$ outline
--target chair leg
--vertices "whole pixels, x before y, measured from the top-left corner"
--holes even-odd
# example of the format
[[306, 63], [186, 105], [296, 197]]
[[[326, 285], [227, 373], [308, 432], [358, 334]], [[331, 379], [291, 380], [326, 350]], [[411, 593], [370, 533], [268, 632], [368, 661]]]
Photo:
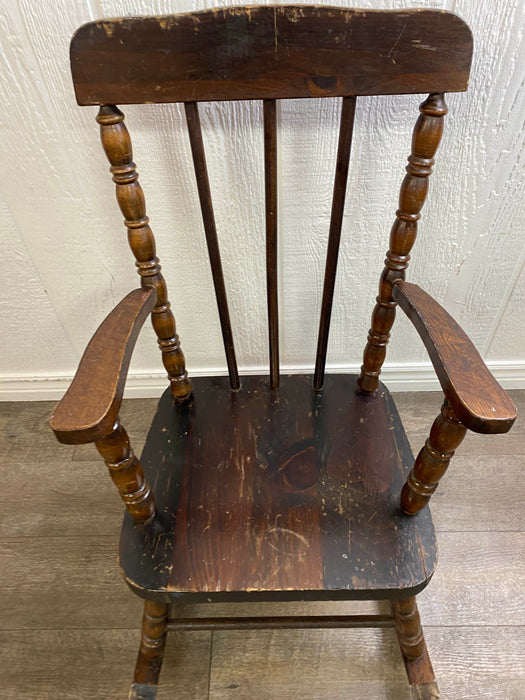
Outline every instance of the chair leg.
[[166, 604], [152, 602], [146, 600], [144, 606], [141, 641], [135, 670], [134, 681], [131, 688], [128, 700], [155, 700], [157, 692], [157, 686], [163, 659], [166, 639], [168, 619], [170, 606]]
[[412, 697], [419, 700], [434, 700], [440, 697], [438, 688], [425, 642], [415, 596], [405, 599], [391, 601], [395, 628], [406, 668], [408, 678], [412, 691]]

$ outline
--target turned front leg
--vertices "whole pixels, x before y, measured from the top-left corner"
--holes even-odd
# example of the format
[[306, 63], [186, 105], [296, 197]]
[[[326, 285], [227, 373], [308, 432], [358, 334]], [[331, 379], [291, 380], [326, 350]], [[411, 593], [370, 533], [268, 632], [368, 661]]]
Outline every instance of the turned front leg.
[[155, 697], [164, 654], [166, 639], [169, 610], [170, 605], [162, 603], [158, 603], [146, 600], [144, 606], [141, 640], [134, 676], [134, 680], [128, 700], [154, 700]]
[[413, 660], [421, 657], [425, 649], [425, 643], [415, 596], [402, 600], [391, 600], [395, 628], [402, 653], [404, 657]]
[[111, 478], [117, 487], [121, 497], [131, 515], [138, 521], [147, 522], [153, 519], [156, 509], [154, 497], [139, 461], [132, 450], [127, 433], [118, 420], [117, 421], [112, 432], [105, 437], [95, 442], [96, 447], [103, 458], [109, 470]]
[[401, 600], [392, 600], [391, 603], [395, 630], [403, 657], [409, 682], [412, 688], [411, 697], [421, 700], [437, 700], [440, 696], [431, 662], [427, 650], [415, 596]]
[[458, 420], [447, 401], [442, 406], [441, 412], [433, 423], [430, 434], [419, 454], [402, 490], [401, 497], [401, 508], [407, 514], [412, 515], [420, 511], [429, 501], [446, 469], [455, 451], [465, 436], [467, 428]]

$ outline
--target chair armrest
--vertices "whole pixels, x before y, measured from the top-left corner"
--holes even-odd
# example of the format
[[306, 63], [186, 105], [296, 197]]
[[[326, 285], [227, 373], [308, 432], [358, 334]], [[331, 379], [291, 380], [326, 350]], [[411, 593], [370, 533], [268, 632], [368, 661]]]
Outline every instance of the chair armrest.
[[152, 286], [142, 289], [136, 289], [126, 296], [113, 310], [102, 323], [88, 345], [69, 389], [56, 407], [50, 422], [51, 427], [59, 441], [66, 444], [79, 444], [93, 442], [107, 436], [114, 428], [120, 408], [127, 374], [131, 357], [140, 329], [156, 302], [156, 291]]
[[401, 281], [393, 286], [393, 298], [405, 312], [414, 325], [427, 349], [445, 395], [458, 419], [470, 430], [481, 433], [503, 433], [508, 431], [514, 422], [518, 412], [513, 402], [492, 375], [469, 338], [449, 314], [429, 295], [417, 285]]

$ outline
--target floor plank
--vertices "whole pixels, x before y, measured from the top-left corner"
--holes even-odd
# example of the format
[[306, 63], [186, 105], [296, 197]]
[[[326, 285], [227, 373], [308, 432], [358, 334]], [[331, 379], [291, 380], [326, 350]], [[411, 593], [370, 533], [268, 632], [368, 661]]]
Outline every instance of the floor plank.
[[[124, 585], [118, 569], [117, 552], [122, 505], [93, 446], [68, 447], [57, 444], [47, 424], [54, 402], [0, 404], [0, 444], [4, 458], [3, 505], [0, 514], [0, 571], [3, 587], [0, 610], [1, 697], [42, 700], [127, 697], [137, 650], [142, 604]], [[440, 559], [434, 579], [420, 597], [419, 607], [443, 699], [490, 698], [497, 700], [522, 700], [525, 683], [525, 610], [523, 589], [525, 553], [522, 472], [525, 455], [525, 421], [520, 417], [508, 436], [467, 436], [434, 497], [432, 507], [440, 548]], [[397, 644], [391, 630], [292, 630], [255, 632], [217, 632], [210, 632], [170, 633], [158, 700], [180, 699], [339, 700], [355, 697], [364, 700], [402, 700], [410, 697]], [[216, 614], [339, 614], [387, 612], [384, 604], [372, 602], [266, 605], [216, 606]], [[394, 394], [414, 450], [419, 450], [443, 399], [439, 392]], [[126, 400], [121, 415], [138, 453], [155, 410], [156, 401]], [[510, 392], [519, 409], [525, 416], [525, 391]], [[211, 606], [193, 606], [188, 614], [209, 615]]]
[[[103, 700], [127, 698], [133, 675], [133, 671], [140, 638], [139, 629], [111, 630], [65, 630], [0, 631], [0, 655], [2, 670], [0, 698], [13, 700]], [[191, 640], [178, 634], [171, 634], [167, 645], [161, 687], [156, 700], [202, 700], [207, 697], [211, 632], [192, 632]]]
[[104, 464], [100, 458], [91, 462], [74, 463], [70, 461], [51, 461], [44, 464], [30, 460], [6, 471], [3, 480], [4, 505], [0, 510], [0, 538], [11, 537], [46, 538], [50, 537], [95, 535], [102, 536], [112, 535], [114, 544], [118, 540], [124, 509], [122, 502], [110, 479]]
[[49, 538], [9, 538], [0, 543], [0, 569], [4, 572], [0, 608], [0, 629], [113, 629], [139, 626], [142, 614], [142, 603], [128, 588], [122, 580], [117, 561], [117, 538], [113, 536], [102, 538], [86, 536], [82, 538], [65, 537]]
[[525, 537], [525, 532], [470, 532], [446, 532], [439, 535], [440, 555], [436, 571], [432, 580], [425, 590], [418, 596], [418, 604], [424, 625], [484, 625], [489, 626], [508, 625], [512, 626], [525, 625]]
[[[389, 630], [302, 630], [298, 631], [232, 632], [215, 632], [214, 637], [209, 700], [250, 700], [254, 698], [261, 700], [317, 700], [321, 699], [341, 700], [351, 698], [400, 700], [409, 699], [410, 694], [405, 681], [404, 670], [394, 633]], [[524, 628], [432, 627], [426, 626], [426, 637], [443, 700], [464, 700], [472, 698], [496, 698], [508, 700], [521, 700], [525, 675], [523, 659]]]
[[492, 532], [525, 530], [525, 513], [522, 489], [513, 487], [521, 483], [525, 459], [523, 455], [511, 455], [505, 456], [484, 454], [476, 456], [455, 456], [431, 501], [432, 514], [435, 527], [438, 532], [453, 531]]

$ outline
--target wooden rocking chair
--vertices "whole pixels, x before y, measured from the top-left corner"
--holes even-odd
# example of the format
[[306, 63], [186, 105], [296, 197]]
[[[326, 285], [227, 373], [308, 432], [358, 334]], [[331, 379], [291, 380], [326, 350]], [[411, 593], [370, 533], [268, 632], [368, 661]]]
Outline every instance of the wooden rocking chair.
[[[516, 418], [516, 408], [491, 375], [471, 342], [447, 312], [419, 287], [404, 280], [447, 110], [443, 93], [467, 89], [472, 49], [471, 30], [454, 14], [433, 10], [369, 11], [313, 6], [263, 6], [225, 9], [162, 17], [132, 18], [92, 22], [80, 28], [71, 42], [71, 65], [78, 104], [100, 106], [97, 119], [142, 286], [131, 293], [111, 312], [91, 340], [68, 392], [57, 407], [50, 423], [59, 441], [66, 444], [95, 443], [126, 506], [119, 556], [126, 583], [145, 600], [142, 638], [130, 698], [155, 698], [167, 630], [202, 629], [395, 626], [413, 693], [422, 699], [439, 696], [416, 607], [416, 596], [429, 582], [436, 563], [435, 538], [428, 503], [467, 429], [483, 433], [506, 433]], [[228, 367], [229, 377], [188, 378], [125, 123], [117, 104], [184, 103]], [[360, 375], [325, 375], [325, 362], [357, 96], [430, 93], [421, 104], [367, 343]], [[276, 102], [279, 98], [342, 97], [342, 110], [315, 371], [313, 376], [280, 376], [277, 302], [277, 169]], [[223, 100], [263, 100], [270, 372], [268, 377], [238, 375], [200, 124], [198, 102]], [[425, 344], [444, 391], [444, 404], [415, 463], [393, 400], [378, 379], [398, 304], [406, 312]], [[130, 358], [140, 328], [150, 313], [171, 385], [160, 400], [140, 463], [118, 417]], [[390, 600], [392, 615], [297, 617], [192, 618], [183, 615], [184, 604], [223, 601], [374, 600]], [[178, 615], [169, 617], [173, 602]]]

